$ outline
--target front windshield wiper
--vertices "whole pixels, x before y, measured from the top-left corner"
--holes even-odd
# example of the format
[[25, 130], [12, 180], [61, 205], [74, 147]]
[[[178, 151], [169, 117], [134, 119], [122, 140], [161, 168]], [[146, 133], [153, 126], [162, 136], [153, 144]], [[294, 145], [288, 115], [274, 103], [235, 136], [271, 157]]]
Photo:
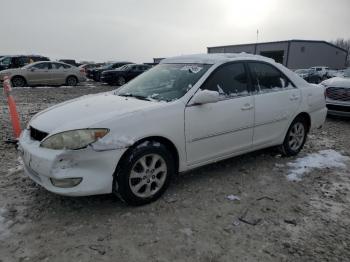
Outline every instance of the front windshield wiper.
[[127, 97], [131, 97], [142, 100], [150, 101], [152, 100], [147, 97], [142, 96], [138, 95], [130, 94], [131, 93], [127, 93], [125, 94], [118, 94], [118, 96]]

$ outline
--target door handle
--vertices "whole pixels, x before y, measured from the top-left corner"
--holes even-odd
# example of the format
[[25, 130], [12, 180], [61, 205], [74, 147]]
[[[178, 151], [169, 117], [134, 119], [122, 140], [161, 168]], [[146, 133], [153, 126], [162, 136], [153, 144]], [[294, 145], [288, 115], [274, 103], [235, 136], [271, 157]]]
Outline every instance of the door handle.
[[250, 104], [246, 104], [240, 109], [243, 111], [250, 110], [254, 108], [254, 106]]

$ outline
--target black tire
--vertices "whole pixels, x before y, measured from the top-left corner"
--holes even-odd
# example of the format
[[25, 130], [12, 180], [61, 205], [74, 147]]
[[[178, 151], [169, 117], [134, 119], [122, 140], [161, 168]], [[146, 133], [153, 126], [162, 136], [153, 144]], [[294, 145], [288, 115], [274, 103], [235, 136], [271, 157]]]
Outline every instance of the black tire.
[[122, 76], [119, 76], [117, 80], [117, 85], [120, 86], [124, 85], [126, 83], [126, 79]]
[[[164, 193], [168, 186], [175, 171], [174, 162], [173, 158], [171, 154], [164, 145], [156, 142], [147, 141], [130, 149], [122, 159], [115, 172], [113, 180], [113, 192], [125, 202], [130, 205], [137, 206], [147, 204], [156, 200]], [[148, 167], [147, 159], [154, 155], [160, 157], [159, 161], [153, 165], [153, 170], [152, 172]], [[142, 160], [146, 160], [147, 170], [145, 170], [141, 164]], [[153, 171], [163, 167], [166, 171], [157, 173]], [[156, 181], [163, 180], [162, 185], [158, 187]], [[131, 177], [133, 173], [140, 177]], [[156, 168], [157, 163], [162, 163]], [[134, 189], [141, 185], [143, 185], [138, 189]], [[153, 163], [153, 158], [149, 164]], [[151, 195], [146, 195], [148, 191]], [[153, 173], [146, 174], [149, 171]], [[140, 196], [141, 194], [145, 194], [145, 196]], [[164, 163], [167, 166], [163, 166]], [[155, 192], [152, 194], [152, 190]]]
[[69, 86], [76, 86], [78, 84], [78, 80], [77, 77], [73, 76], [68, 76], [66, 80], [66, 85]]
[[27, 84], [25, 79], [23, 77], [19, 76], [14, 76], [11, 80], [12, 86], [15, 87], [23, 87], [27, 85], [25, 84]]
[[[287, 132], [286, 136], [282, 145], [281, 146], [281, 151], [284, 156], [294, 156], [298, 154], [302, 149], [306, 141], [307, 136], [309, 128], [308, 127], [307, 121], [302, 117], [297, 117], [291, 124]], [[303, 134], [300, 133], [300, 134], [296, 140], [299, 141], [294, 144], [293, 143], [293, 136], [296, 132], [296, 127], [299, 127], [303, 129]]]

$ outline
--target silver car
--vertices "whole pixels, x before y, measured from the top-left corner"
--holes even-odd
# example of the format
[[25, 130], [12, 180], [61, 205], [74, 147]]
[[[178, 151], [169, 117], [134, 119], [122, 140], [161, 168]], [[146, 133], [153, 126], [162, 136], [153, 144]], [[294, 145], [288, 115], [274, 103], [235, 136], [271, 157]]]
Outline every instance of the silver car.
[[57, 62], [38, 62], [29, 64], [21, 68], [4, 70], [0, 72], [0, 79], [1, 83], [7, 74], [9, 76], [14, 87], [18, 87], [38, 85], [61, 85], [74, 86], [81, 82], [85, 81], [86, 79], [84, 70], [74, 66], [65, 63]]

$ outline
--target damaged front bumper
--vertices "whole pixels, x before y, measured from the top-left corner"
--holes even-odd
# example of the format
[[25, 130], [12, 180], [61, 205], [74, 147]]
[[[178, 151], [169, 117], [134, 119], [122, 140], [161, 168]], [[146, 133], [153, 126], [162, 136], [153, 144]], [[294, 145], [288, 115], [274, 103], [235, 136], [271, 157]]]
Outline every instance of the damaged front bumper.
[[102, 151], [96, 151], [90, 146], [84, 149], [78, 150], [53, 150], [40, 147], [40, 142], [31, 139], [28, 131], [24, 130], [20, 138], [18, 149], [23, 161], [25, 174], [29, 176], [34, 181], [53, 193], [70, 196], [82, 196], [112, 193], [113, 175], [118, 162], [126, 149], [118, 149]]

